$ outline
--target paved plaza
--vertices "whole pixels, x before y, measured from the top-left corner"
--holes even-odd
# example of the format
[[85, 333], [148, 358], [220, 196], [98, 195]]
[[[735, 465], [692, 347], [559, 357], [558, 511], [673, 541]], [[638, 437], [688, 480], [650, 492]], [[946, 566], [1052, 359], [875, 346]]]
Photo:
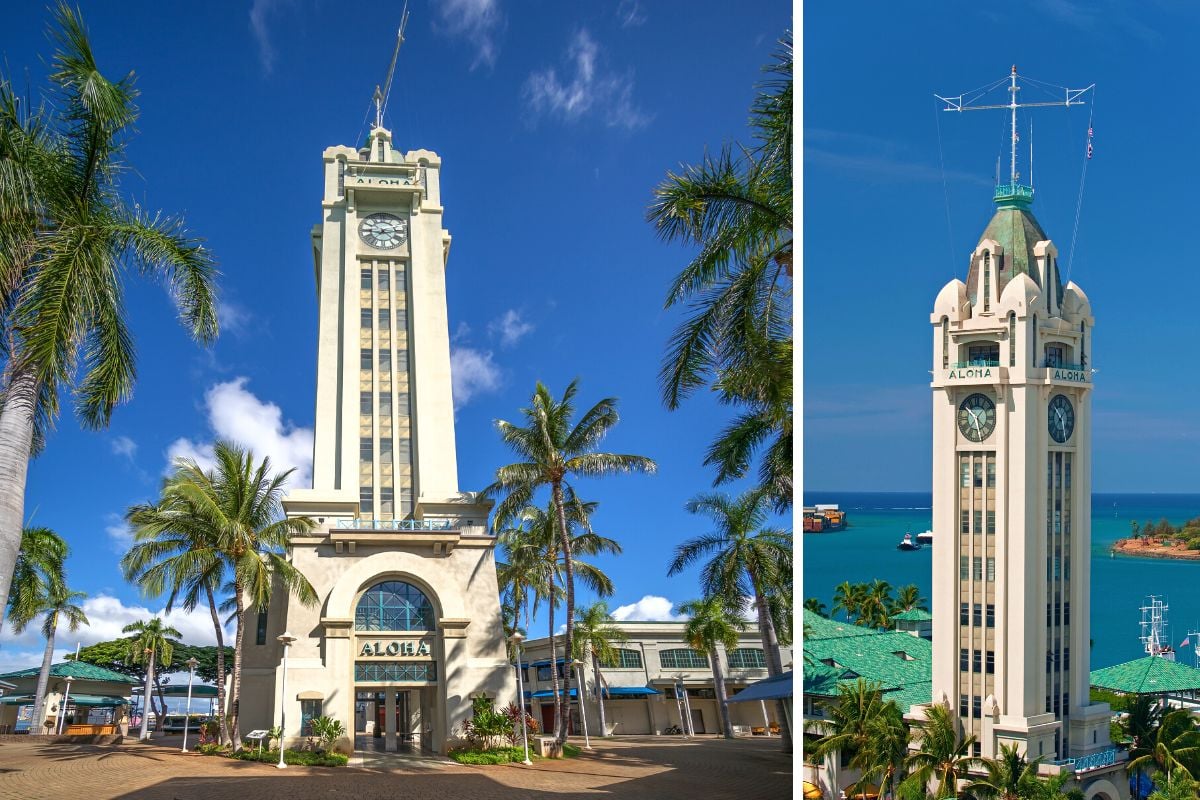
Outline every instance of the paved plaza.
[[369, 761], [364, 767], [330, 768], [291, 767], [282, 771], [268, 765], [181, 753], [165, 744], [133, 742], [112, 746], [39, 743], [35, 740], [0, 742], [0, 800], [51, 798], [167, 800], [211, 800], [218, 797], [245, 800], [344, 798], [348, 800], [464, 798], [468, 800], [516, 800], [520, 798], [610, 798], [634, 800], [787, 798], [792, 794], [792, 759], [779, 751], [779, 739], [740, 739], [729, 742], [703, 736], [692, 740], [646, 736], [594, 742], [594, 750], [572, 759], [537, 762], [533, 765], [467, 766], [439, 759]]

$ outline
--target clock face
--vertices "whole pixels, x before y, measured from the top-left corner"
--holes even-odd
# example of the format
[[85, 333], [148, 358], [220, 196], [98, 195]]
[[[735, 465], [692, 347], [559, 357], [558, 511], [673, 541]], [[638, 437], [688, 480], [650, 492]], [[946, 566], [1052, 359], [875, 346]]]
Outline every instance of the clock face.
[[379, 249], [392, 249], [404, 243], [407, 238], [407, 221], [391, 214], [385, 213], [374, 213], [363, 219], [359, 226], [359, 233], [361, 238], [366, 244]]
[[996, 412], [994, 402], [984, 394], [974, 393], [967, 397], [960, 405], [958, 413], [958, 422], [961, 433], [969, 440], [975, 442], [980, 442], [986, 439], [994, 430], [996, 419]]
[[1067, 442], [1072, 435], [1075, 421], [1073, 405], [1066, 395], [1059, 394], [1051, 399], [1048, 409], [1048, 429], [1053, 440], [1061, 444]]

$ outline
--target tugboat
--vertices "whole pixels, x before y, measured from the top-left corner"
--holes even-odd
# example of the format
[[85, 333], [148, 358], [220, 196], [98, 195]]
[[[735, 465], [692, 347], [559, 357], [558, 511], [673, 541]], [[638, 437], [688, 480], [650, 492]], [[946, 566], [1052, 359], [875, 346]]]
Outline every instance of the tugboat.
[[911, 533], [905, 533], [905, 534], [901, 542], [897, 545], [897, 549], [903, 551], [913, 551], [922, 549], [922, 545], [918, 542], [914, 541]]
[[932, 530], [928, 530], [918, 534], [917, 533], [916, 540], [919, 544], [926, 545], [932, 545], [933, 543], [934, 535]]

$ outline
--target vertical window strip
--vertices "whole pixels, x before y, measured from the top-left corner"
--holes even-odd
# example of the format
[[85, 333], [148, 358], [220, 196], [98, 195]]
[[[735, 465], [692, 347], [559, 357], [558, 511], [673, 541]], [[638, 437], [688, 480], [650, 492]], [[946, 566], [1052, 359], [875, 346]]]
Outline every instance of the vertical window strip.
[[950, 361], [950, 348], [949, 325], [948, 317], [942, 317], [942, 369], [948, 369]]
[[1017, 336], [1016, 317], [1015, 313], [1010, 312], [1009, 319], [1009, 367], [1016, 367], [1016, 340]]
[[983, 308], [984, 312], [990, 312], [991, 268], [991, 256], [990, 252], [985, 251], [983, 258]]

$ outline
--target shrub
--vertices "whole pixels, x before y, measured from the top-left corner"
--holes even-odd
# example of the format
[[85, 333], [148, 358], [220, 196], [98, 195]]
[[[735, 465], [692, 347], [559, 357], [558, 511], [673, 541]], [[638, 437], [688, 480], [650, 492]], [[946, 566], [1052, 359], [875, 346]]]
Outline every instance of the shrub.
[[204, 755], [228, 755], [229, 753], [227, 748], [217, 743], [210, 742], [208, 743], [202, 743], [196, 747], [196, 751]]
[[206, 721], [200, 724], [199, 729], [200, 744], [203, 745], [213, 743], [219, 739], [220, 725], [219, 718]]
[[[290, 765], [339, 767], [348, 764], [348, 756], [338, 753], [325, 753], [296, 750], [284, 750], [284, 763]], [[261, 751], [243, 749], [231, 755], [240, 760], [268, 763], [279, 763], [279, 750], [265, 750]]]
[[462, 724], [463, 735], [473, 749], [485, 749], [497, 743], [502, 738], [511, 736], [513, 723], [506, 713], [496, 711], [492, 699], [482, 695], [472, 700], [473, 717]]
[[502, 764], [524, 761], [524, 749], [517, 747], [503, 747], [487, 749], [474, 748], [452, 750], [448, 753], [449, 757], [460, 763], [478, 765]]
[[328, 716], [314, 717], [310, 722], [311, 731], [320, 743], [320, 752], [328, 751], [336, 741], [346, 735], [345, 727], [340, 721]]
[[532, 737], [540, 732], [540, 728], [536, 719], [530, 714], [526, 713], [515, 704], [510, 704], [503, 712], [508, 720], [505, 736], [512, 745], [522, 744], [523, 740], [520, 734], [519, 719], [523, 716], [526, 727], [528, 737]]

